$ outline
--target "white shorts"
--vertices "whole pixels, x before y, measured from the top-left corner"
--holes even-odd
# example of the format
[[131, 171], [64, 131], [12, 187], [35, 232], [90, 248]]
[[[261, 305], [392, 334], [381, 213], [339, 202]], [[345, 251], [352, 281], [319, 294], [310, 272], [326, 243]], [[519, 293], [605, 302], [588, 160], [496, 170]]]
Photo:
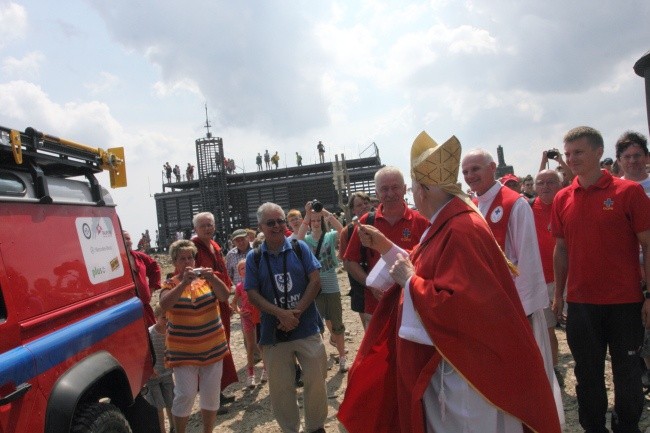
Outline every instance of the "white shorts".
[[223, 363], [220, 359], [218, 362], [204, 366], [196, 366], [192, 365], [173, 367], [174, 385], [174, 396], [172, 408], [172, 415], [179, 417], [190, 417], [192, 410], [197, 393], [200, 395], [200, 406], [201, 410], [216, 411], [220, 408], [221, 379], [223, 370]]

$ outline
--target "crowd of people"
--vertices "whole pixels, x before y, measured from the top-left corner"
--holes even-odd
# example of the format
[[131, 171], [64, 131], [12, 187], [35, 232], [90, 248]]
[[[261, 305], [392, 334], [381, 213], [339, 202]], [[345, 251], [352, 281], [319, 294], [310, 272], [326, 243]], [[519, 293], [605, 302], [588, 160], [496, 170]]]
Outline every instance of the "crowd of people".
[[[204, 211], [194, 217], [195, 238], [173, 242], [169, 251], [175, 271], [162, 282], [156, 264], [127, 245], [139, 292], [147, 306], [153, 290], [161, 290], [159, 304], [146, 312], [155, 349], [165, 361], [151, 378], [149, 400], [182, 433], [198, 391], [204, 431], [210, 433], [229, 398], [221, 391], [238, 380], [229, 345], [231, 312], [239, 314], [246, 350], [246, 388], [267, 384], [274, 417], [283, 432], [324, 432], [327, 415], [327, 344], [335, 348], [340, 374], [348, 373], [348, 383], [337, 417], [349, 432], [560, 432], [565, 420], [561, 392], [565, 380], [558, 364], [557, 324], [563, 324], [575, 366], [579, 423], [586, 432], [607, 432], [606, 417], [605, 356], [610, 353], [614, 383], [611, 427], [614, 432], [638, 432], [644, 399], [643, 386], [650, 387], [650, 331], [650, 297], [645, 281], [650, 269], [650, 183], [647, 141], [643, 134], [627, 131], [616, 142], [616, 160], [603, 158], [604, 144], [601, 134], [592, 127], [577, 127], [565, 133], [563, 150], [544, 151], [538, 173], [521, 179], [512, 174], [496, 179], [497, 167], [491, 154], [482, 148], [463, 152], [455, 136], [440, 145], [424, 131], [411, 144], [411, 181], [415, 210], [404, 199], [408, 188], [401, 170], [388, 166], [375, 173], [375, 203], [367, 193], [353, 192], [347, 205], [354, 221], [345, 224], [328, 210], [308, 201], [302, 211], [264, 202], [257, 210], [257, 229], [238, 228], [231, 235], [232, 247], [225, 253], [213, 239], [216, 229], [213, 215]], [[341, 266], [348, 273], [352, 311], [357, 312], [366, 333], [354, 359], [348, 359], [337, 269]], [[296, 386], [303, 386], [303, 421], [297, 401]], [[462, 191], [457, 177], [461, 173], [470, 190]]]
[[188, 162], [187, 166], [185, 170], [185, 175], [183, 178], [180, 166], [177, 164], [172, 167], [170, 163], [166, 162], [163, 166], [163, 170], [165, 178], [168, 184], [172, 182], [172, 174], [173, 174], [175, 182], [181, 182], [182, 180], [191, 181], [194, 179], [194, 174], [195, 166]]
[[[195, 166], [188, 162], [187, 166], [185, 170], [185, 175], [182, 174], [180, 166], [177, 164], [173, 166], [167, 161], [163, 166], [163, 173], [167, 183], [175, 182], [188, 181], [194, 180], [194, 176]], [[256, 160], [257, 171], [262, 171], [263, 169], [270, 170], [272, 165], [275, 170], [279, 168], [280, 157], [277, 150], [272, 156], [267, 149], [263, 155], [258, 152]], [[234, 159], [224, 157], [224, 169], [229, 174], [234, 174], [238, 170]], [[319, 163], [325, 163], [325, 148], [321, 140], [317, 145], [317, 150], [319, 157]], [[303, 158], [299, 152], [295, 152], [296, 162], [296, 166], [302, 166]]]

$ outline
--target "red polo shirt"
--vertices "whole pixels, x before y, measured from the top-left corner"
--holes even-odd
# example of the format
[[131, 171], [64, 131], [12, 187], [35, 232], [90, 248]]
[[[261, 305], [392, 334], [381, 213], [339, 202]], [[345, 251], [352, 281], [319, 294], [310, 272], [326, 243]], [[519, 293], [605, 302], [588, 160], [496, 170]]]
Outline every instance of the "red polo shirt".
[[603, 169], [601, 178], [594, 184], [585, 189], [581, 187], [577, 176], [570, 186], [560, 191], [555, 197], [552, 210], [551, 229], [553, 236], [565, 239], [568, 255], [567, 301], [572, 302], [598, 304], [615, 304], [641, 302], [643, 298], [640, 287], [639, 244], [636, 234], [650, 230], [650, 200], [638, 183], [613, 177]]
[[[379, 206], [375, 212], [374, 226], [390, 240], [400, 247], [406, 250], [412, 250], [414, 246], [418, 244], [421, 236], [427, 228], [429, 221], [416, 211], [409, 208], [405, 202], [404, 209], [404, 213], [400, 219], [392, 226], [383, 216], [383, 204]], [[344, 255], [344, 259], [359, 263], [361, 260], [361, 243], [356, 228], [355, 228]], [[364, 296], [365, 305], [364, 308], [366, 313], [372, 314], [378, 304], [378, 300], [373, 296], [371, 291], [367, 289]], [[369, 266], [368, 273], [373, 268], [381, 256], [376, 250], [371, 249], [367, 249], [367, 258]], [[358, 220], [364, 225], [367, 220], [368, 214], [367, 213]]]
[[534, 201], [532, 207], [541, 259], [546, 284], [554, 282], [553, 259], [553, 254], [555, 243], [555, 239], [552, 235], [550, 230], [552, 204], [546, 204], [537, 197]]

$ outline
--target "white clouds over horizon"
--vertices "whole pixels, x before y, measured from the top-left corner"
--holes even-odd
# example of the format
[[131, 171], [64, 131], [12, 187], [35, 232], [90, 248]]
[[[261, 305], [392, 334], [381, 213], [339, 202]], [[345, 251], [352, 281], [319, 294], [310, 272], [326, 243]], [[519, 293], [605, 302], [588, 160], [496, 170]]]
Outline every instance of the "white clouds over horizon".
[[22, 5], [11, 2], [9, 3], [0, 3], [0, 49], [5, 45], [10, 43], [14, 40], [24, 38], [27, 26], [27, 17], [25, 9]]
[[650, 2], [642, 0], [589, 2], [533, 1], [484, 3], [448, 0], [412, 2], [369, 0], [361, 2], [228, 2], [224, 0], [189, 2], [72, 0], [68, 9], [37, 0], [0, 4], [0, 125], [18, 127], [35, 126], [66, 137], [102, 147], [125, 144], [128, 159], [129, 193], [120, 192], [135, 233], [154, 226], [151, 222], [139, 229], [140, 219], [151, 220], [152, 211], [143, 219], [127, 208], [149, 194], [149, 177], [157, 193], [162, 158], [184, 165], [194, 159], [194, 139], [204, 134], [206, 101], [214, 135], [223, 137], [227, 155], [249, 169], [254, 168], [254, 154], [265, 149], [281, 153], [281, 164], [293, 164], [294, 151], [302, 152], [306, 163], [313, 161], [317, 140], [327, 143], [328, 157], [343, 150], [350, 159], [373, 141], [379, 146], [382, 162], [407, 169], [409, 153], [403, 151], [423, 128], [438, 141], [457, 134], [465, 148], [484, 147], [494, 152], [498, 144], [504, 147], [507, 162], [524, 175], [538, 169], [541, 151], [558, 145], [564, 131], [579, 124], [589, 124], [603, 131], [611, 157], [614, 139], [626, 128], [647, 132], [643, 80], [633, 74], [632, 64], [649, 49], [650, 33], [644, 21], [650, 14]]

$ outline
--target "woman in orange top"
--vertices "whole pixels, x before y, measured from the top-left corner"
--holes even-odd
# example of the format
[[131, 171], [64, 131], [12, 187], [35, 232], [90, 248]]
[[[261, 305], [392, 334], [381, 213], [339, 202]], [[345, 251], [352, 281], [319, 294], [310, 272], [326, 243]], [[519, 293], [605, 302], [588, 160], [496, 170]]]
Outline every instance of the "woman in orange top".
[[220, 402], [220, 385], [223, 368], [222, 360], [228, 353], [228, 347], [217, 304], [218, 300], [227, 301], [230, 289], [208, 268], [194, 268], [197, 249], [193, 242], [186, 240], [179, 240], [170, 245], [170, 255], [175, 268], [174, 276], [163, 284], [160, 299], [160, 306], [166, 313], [168, 321], [165, 364], [173, 369], [175, 385], [172, 411], [176, 432], [185, 433], [188, 419], [198, 390], [203, 421], [203, 432], [212, 432]]

